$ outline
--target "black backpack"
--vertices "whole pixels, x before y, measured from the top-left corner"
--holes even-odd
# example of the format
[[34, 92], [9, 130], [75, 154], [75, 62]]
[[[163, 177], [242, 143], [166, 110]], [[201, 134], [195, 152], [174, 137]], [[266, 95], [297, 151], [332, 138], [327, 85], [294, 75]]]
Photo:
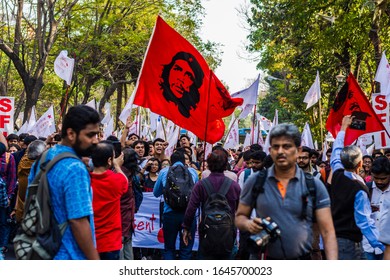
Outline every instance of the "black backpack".
[[165, 202], [175, 211], [185, 211], [187, 207], [194, 184], [192, 177], [187, 167], [183, 165], [178, 164], [169, 168], [167, 176], [167, 182], [163, 192]]
[[51, 208], [51, 203], [47, 173], [56, 163], [65, 158], [75, 158], [80, 160], [77, 156], [71, 153], [67, 152], [62, 153], [56, 156], [50, 161], [46, 162], [47, 151], [42, 154], [40, 161], [40, 168], [33, 181], [28, 187], [27, 194], [25, 202], [24, 215], [13, 241], [16, 258], [24, 260], [32, 259], [49, 260], [54, 258], [58, 251], [62, 242], [62, 238], [67, 226], [67, 222], [58, 225]]
[[214, 256], [218, 258], [218, 255], [222, 257], [231, 254], [234, 245], [235, 237], [235, 231], [234, 220], [231, 213], [231, 209], [225, 195], [229, 190], [233, 181], [229, 178], [225, 177], [219, 191], [216, 193], [208, 178], [206, 178], [201, 181], [208, 195], [206, 202], [202, 206], [202, 219], [199, 225], [199, 236], [200, 240], [199, 245], [199, 251], [205, 256]]

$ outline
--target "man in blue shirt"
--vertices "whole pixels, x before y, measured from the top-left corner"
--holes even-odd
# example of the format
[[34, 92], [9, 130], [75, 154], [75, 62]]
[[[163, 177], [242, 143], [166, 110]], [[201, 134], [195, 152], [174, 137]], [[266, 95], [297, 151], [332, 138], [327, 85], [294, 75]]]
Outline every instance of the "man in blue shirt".
[[[192, 253], [192, 248], [194, 243], [194, 239], [189, 241], [188, 245], [184, 244], [181, 231], [184, 218], [185, 211], [179, 211], [173, 210], [164, 200], [163, 223], [164, 249], [164, 260], [171, 260], [175, 259], [176, 251], [176, 242], [178, 234], [180, 235], [180, 239], [179, 258], [182, 260], [186, 260], [191, 259]], [[167, 183], [169, 167], [165, 167], [160, 172], [154, 187], [153, 193], [155, 197], [159, 197], [162, 195]], [[171, 159], [172, 167], [179, 165], [184, 166], [185, 159], [184, 152], [176, 151], [172, 154]], [[198, 176], [196, 170], [190, 167], [188, 169], [194, 184], [198, 181]], [[195, 236], [196, 223], [194, 219], [191, 229], [191, 236]]]
[[[68, 225], [63, 237], [61, 245], [57, 255], [53, 258], [59, 260], [100, 259], [96, 248], [95, 235], [93, 219], [92, 196], [92, 192], [90, 178], [86, 165], [80, 160], [73, 158], [65, 158], [53, 166], [47, 175], [53, 212], [56, 219], [59, 224], [63, 223], [67, 221]], [[80, 157], [89, 157], [98, 142], [98, 138], [100, 118], [97, 111], [87, 106], [79, 105], [69, 109], [63, 120], [61, 135], [62, 141], [49, 150], [47, 156], [47, 160], [50, 160], [60, 153], [67, 152], [73, 153]], [[34, 163], [29, 176], [29, 186], [35, 176], [35, 170], [39, 170]]]
[[368, 193], [368, 189], [363, 180], [359, 175], [359, 169], [362, 168], [362, 154], [359, 148], [353, 145], [344, 147], [345, 130], [351, 125], [353, 117], [349, 115], [343, 117], [341, 129], [336, 138], [334, 143], [330, 162], [332, 173], [332, 177], [330, 191], [332, 206], [332, 213], [338, 245], [338, 255], [340, 260], [364, 259], [364, 255], [362, 247], [362, 235], [364, 235], [371, 246], [379, 253], [383, 252], [385, 246], [378, 241], [378, 233], [374, 222], [371, 218], [371, 208]]

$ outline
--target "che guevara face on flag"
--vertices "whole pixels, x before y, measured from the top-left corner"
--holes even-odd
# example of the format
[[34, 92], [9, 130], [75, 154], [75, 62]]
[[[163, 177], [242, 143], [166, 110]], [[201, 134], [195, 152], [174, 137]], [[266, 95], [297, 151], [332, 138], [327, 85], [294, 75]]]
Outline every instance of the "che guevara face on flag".
[[200, 99], [199, 88], [203, 85], [204, 74], [198, 62], [192, 54], [185, 52], [177, 52], [172, 58], [171, 62], [163, 67], [160, 84], [161, 88], [163, 91], [163, 96], [166, 101], [175, 103], [178, 107], [179, 113], [187, 118], [190, 117], [191, 110], [196, 109]]
[[223, 85], [210, 69], [201, 54], [185, 39], [165, 22], [162, 18], [158, 17], [143, 63], [135, 91], [134, 104], [148, 108], [153, 112], [169, 119], [179, 126], [192, 132], [200, 138], [210, 143], [214, 143], [220, 140], [224, 134], [225, 126], [222, 118], [231, 115], [236, 107], [242, 104], [242, 98], [232, 98]]

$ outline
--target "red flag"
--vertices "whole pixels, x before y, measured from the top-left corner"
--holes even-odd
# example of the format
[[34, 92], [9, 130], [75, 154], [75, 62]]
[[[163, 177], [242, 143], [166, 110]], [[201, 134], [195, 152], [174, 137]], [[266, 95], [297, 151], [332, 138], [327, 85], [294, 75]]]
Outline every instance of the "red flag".
[[346, 82], [339, 92], [336, 98], [327, 120], [326, 125], [327, 130], [336, 138], [337, 133], [340, 131], [342, 120], [345, 115], [350, 115], [354, 116], [352, 124], [347, 128], [344, 142], [345, 146], [351, 145], [358, 137], [364, 134], [379, 131], [385, 130], [385, 128], [373, 109], [367, 98], [354, 77], [352, 73], [350, 73]]
[[243, 103], [242, 98], [231, 98], [229, 93], [210, 69], [202, 55], [185, 39], [165, 22], [162, 18], [158, 17], [145, 57], [135, 92], [134, 104], [149, 108], [153, 112], [169, 119], [178, 125], [192, 132], [200, 138], [214, 144], [222, 138], [225, 128], [222, 118], [231, 115], [235, 108]]

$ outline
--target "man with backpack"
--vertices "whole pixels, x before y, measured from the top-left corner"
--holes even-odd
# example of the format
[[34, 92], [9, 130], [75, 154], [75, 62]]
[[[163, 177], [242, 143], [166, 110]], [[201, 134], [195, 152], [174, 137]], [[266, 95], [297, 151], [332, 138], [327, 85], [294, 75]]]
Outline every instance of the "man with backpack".
[[[80, 159], [72, 157], [66, 157], [57, 163], [48, 171], [47, 176], [51, 200], [51, 209], [58, 224], [68, 223], [64, 233], [59, 250], [55, 255], [54, 259], [64, 259], [68, 260], [85, 259], [99, 259], [99, 255], [95, 247], [95, 235], [93, 219], [92, 197], [91, 180], [86, 166]], [[98, 142], [98, 138], [100, 118], [97, 111], [85, 105], [79, 105], [70, 108], [63, 119], [61, 135], [61, 142], [50, 149], [46, 155], [46, 159], [42, 164], [39, 160], [39, 168], [32, 167], [29, 179], [29, 186], [26, 192], [30, 192], [31, 183], [36, 175], [35, 169], [39, 171], [42, 165], [50, 164], [50, 160], [63, 153], [69, 153], [81, 157], [87, 157], [91, 155]]]
[[[176, 240], [179, 233], [180, 239], [179, 258], [182, 260], [186, 260], [191, 259], [192, 255], [193, 240], [186, 244], [184, 244], [181, 234], [183, 220], [185, 211], [187, 207], [194, 184], [198, 181], [198, 176], [196, 170], [190, 167], [184, 166], [185, 160], [184, 153], [176, 150], [171, 156], [171, 160], [172, 166], [161, 170], [154, 187], [153, 193], [155, 197], [159, 197], [164, 194], [163, 225], [164, 247], [164, 259], [169, 260], [176, 259]], [[190, 231], [194, 236], [196, 224], [195, 220], [190, 227]]]
[[199, 244], [198, 257], [201, 259], [231, 259], [233, 247], [236, 237], [236, 229], [234, 225], [234, 215], [237, 208], [241, 189], [237, 183], [224, 175], [224, 171], [228, 162], [227, 154], [220, 150], [215, 150], [208, 156], [207, 161], [208, 167], [211, 173], [207, 178], [201, 180], [195, 185], [191, 194], [191, 198], [184, 217], [183, 228], [183, 240], [186, 245], [193, 240], [194, 235], [190, 230], [194, 220], [196, 211], [200, 206], [202, 215], [201, 221], [199, 225]]
[[[269, 136], [270, 146], [269, 151], [274, 163], [267, 171], [261, 171], [254, 175], [249, 177], [242, 191], [235, 221], [238, 229], [252, 233], [250, 240], [254, 240], [258, 250], [252, 252], [250, 259], [282, 259], [290, 260], [311, 259], [310, 253], [312, 240], [312, 232], [311, 228], [313, 215], [315, 215], [324, 242], [327, 259], [337, 259], [337, 245], [330, 208], [330, 201], [329, 196], [323, 184], [317, 179], [310, 176], [311, 181], [315, 187], [315, 198], [311, 197], [307, 184], [308, 182], [304, 173], [296, 164], [301, 142], [301, 136], [297, 126], [290, 124], [280, 124], [273, 127]], [[255, 209], [256, 217], [251, 218], [252, 209]]]

